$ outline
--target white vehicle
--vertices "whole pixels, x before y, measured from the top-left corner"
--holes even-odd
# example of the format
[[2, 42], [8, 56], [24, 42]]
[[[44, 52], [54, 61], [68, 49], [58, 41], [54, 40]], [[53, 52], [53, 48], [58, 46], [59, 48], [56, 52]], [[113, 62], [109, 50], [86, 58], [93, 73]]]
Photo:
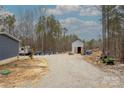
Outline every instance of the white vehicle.
[[30, 46], [26, 46], [24, 47], [20, 47], [19, 50], [19, 55], [28, 55], [28, 54], [30, 50]]

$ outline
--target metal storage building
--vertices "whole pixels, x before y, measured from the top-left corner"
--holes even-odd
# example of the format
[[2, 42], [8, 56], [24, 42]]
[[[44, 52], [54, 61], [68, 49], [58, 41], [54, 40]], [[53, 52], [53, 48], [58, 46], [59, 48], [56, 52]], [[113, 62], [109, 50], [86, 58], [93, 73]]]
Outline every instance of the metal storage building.
[[84, 44], [79, 40], [75, 40], [77, 41], [72, 42], [72, 53], [75, 53], [82, 54], [84, 50]]
[[4, 32], [0, 32], [0, 60], [2, 60], [14, 57], [18, 55], [19, 49], [19, 40], [14, 37], [11, 35]]

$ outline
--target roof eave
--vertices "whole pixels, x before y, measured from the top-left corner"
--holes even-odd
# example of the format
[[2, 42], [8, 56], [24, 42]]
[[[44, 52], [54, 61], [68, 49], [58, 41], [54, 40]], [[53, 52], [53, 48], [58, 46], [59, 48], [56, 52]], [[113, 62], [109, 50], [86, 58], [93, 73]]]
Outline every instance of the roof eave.
[[5, 35], [19, 42], [20, 42], [20, 40], [9, 34], [5, 32], [0, 32], [0, 35]]

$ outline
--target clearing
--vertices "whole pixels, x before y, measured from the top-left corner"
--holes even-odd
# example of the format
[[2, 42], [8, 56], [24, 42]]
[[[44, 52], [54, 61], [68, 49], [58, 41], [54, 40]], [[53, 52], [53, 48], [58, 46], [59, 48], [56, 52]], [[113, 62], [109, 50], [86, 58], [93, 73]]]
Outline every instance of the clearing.
[[[27, 87], [32, 88], [30, 87], [37, 88], [74, 88], [99, 87], [124, 87], [124, 82], [122, 82], [123, 77], [120, 78], [119, 76], [113, 73], [111, 73], [110, 69], [109, 71], [105, 71], [98, 67], [90, 63], [85, 61], [82, 56], [83, 55], [76, 55], [78, 54], [73, 55], [63, 54], [57, 54], [53, 55], [37, 56], [32, 60], [28, 59], [29, 60], [23, 60], [12, 63], [14, 64], [9, 64], [4, 66], [0, 66], [0, 69], [8, 69], [12, 71], [12, 73], [6, 76], [1, 75], [0, 78], [0, 86], [3, 87]], [[44, 62], [46, 64], [43, 66]], [[17, 66], [13, 65], [16, 64], [17, 64]], [[47, 64], [46, 62], [47, 60]]]

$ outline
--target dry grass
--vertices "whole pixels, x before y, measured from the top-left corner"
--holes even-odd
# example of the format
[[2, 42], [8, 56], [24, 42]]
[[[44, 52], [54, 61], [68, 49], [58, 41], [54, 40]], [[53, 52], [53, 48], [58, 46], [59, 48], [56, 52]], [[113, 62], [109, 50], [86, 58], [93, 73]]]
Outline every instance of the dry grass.
[[85, 60], [88, 62], [90, 62], [96, 64], [101, 62], [98, 61], [98, 57], [100, 57], [102, 53], [101, 51], [92, 51], [94, 52], [90, 55], [84, 55], [83, 58]]
[[0, 75], [0, 87], [16, 87], [23, 86], [24, 83], [25, 85], [25, 82], [30, 82], [34, 83], [38, 81], [39, 78], [40, 80], [41, 76], [43, 76], [48, 70], [48, 65], [45, 59], [41, 59], [35, 58], [34, 59], [30, 60], [32, 59], [22, 59], [12, 63], [6, 65], [0, 66], [0, 70], [7, 69], [11, 71], [11, 74], [7, 75]]

